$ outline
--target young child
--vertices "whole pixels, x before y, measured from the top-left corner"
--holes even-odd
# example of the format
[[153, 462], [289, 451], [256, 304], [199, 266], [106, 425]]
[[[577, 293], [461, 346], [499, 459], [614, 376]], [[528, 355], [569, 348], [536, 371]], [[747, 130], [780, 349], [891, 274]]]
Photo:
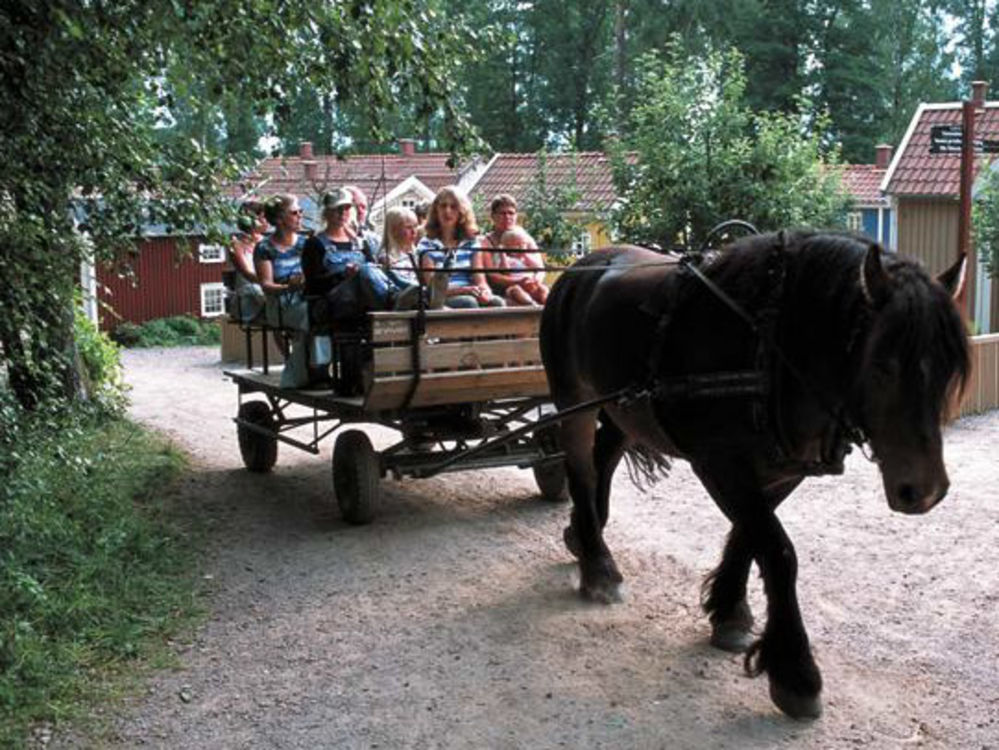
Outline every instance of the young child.
[[531, 251], [537, 251], [537, 244], [526, 230], [520, 227], [515, 227], [504, 232], [500, 238], [500, 247], [505, 250], [520, 250], [524, 252], [510, 253], [497, 253], [497, 265], [490, 274], [490, 280], [494, 279], [505, 287], [505, 296], [509, 303], [522, 306], [533, 305], [544, 305], [548, 297], [549, 289], [544, 283], [543, 259], [540, 253]]
[[[387, 275], [400, 285], [414, 285], [419, 284], [418, 272], [419, 268], [416, 251], [418, 221], [415, 213], [407, 207], [393, 207], [386, 212], [380, 253], [378, 259]], [[432, 309], [439, 309], [444, 303], [448, 281], [448, 274], [434, 274], [427, 282], [427, 306]]]

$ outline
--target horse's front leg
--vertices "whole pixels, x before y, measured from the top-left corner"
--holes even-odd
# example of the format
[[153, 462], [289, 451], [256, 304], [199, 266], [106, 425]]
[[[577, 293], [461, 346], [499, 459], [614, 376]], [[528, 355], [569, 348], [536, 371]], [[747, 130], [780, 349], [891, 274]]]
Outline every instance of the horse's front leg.
[[[702, 605], [709, 618], [712, 627], [711, 644], [720, 649], [732, 652], [743, 652], [749, 649], [753, 641], [751, 630], [754, 619], [746, 597], [746, 588], [753, 557], [753, 553], [748, 541], [734, 526], [727, 539], [722, 558], [717, 568], [706, 577], [702, 590]], [[768, 507], [775, 509], [800, 483], [801, 477], [792, 477], [768, 487], [765, 493]], [[705, 484], [710, 483], [710, 478], [705, 478]]]
[[602, 530], [606, 515], [601, 519], [597, 504], [599, 472], [594, 460], [596, 452], [594, 446], [596, 427], [593, 413], [579, 415], [563, 420], [561, 428], [561, 444], [564, 452], [569, 489], [573, 504], [570, 526], [565, 530], [564, 537], [567, 547], [579, 559], [580, 575], [580, 593], [585, 598], [607, 603], [620, 600], [619, 585], [623, 579], [602, 537]]
[[709, 468], [698, 467], [697, 475], [711, 478], [705, 484], [721, 509], [733, 523], [733, 538], [747, 545], [761, 570], [767, 601], [767, 621], [762, 638], [751, 647], [746, 658], [747, 669], [751, 674], [768, 673], [771, 699], [782, 711], [795, 718], [814, 718], [821, 714], [821, 676], [812, 656], [807, 635], [801, 616], [796, 593], [797, 561], [794, 548], [763, 491], [756, 487], [751, 472], [726, 464]]

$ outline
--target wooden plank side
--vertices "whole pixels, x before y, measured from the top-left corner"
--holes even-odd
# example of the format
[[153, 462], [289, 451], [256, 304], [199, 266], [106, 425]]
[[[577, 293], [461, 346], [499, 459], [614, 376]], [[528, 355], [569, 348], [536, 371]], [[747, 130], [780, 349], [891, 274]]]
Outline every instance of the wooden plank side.
[[[540, 325], [541, 309], [523, 307], [474, 310], [431, 311], [427, 313], [425, 334], [429, 338], [451, 339], [460, 338], [475, 338], [509, 336], [528, 337], [537, 336]], [[411, 334], [411, 320], [418, 313], [412, 312], [393, 313], [370, 313], [372, 331], [371, 340], [374, 344], [409, 342]]]
[[960, 417], [999, 408], [999, 334], [971, 337], [971, 350], [972, 372], [960, 410]]
[[[424, 337], [420, 344], [420, 368], [423, 372], [443, 369], [472, 368], [476, 369], [539, 364], [541, 360], [538, 338], [501, 339], [474, 341], [462, 341], [454, 343], [428, 343]], [[408, 346], [374, 348], [373, 354], [373, 367], [376, 377], [389, 373], [405, 373], [413, 371], [412, 347]]]
[[[426, 374], [422, 376], [416, 391], [410, 403], [411, 407], [470, 402], [481, 402], [504, 398], [531, 396], [543, 396], [548, 394], [547, 380], [543, 367], [537, 366], [480, 371], [466, 371]], [[377, 379], [371, 386], [366, 396], [365, 409], [372, 410], [401, 408], [412, 386], [413, 378], [408, 376]]]

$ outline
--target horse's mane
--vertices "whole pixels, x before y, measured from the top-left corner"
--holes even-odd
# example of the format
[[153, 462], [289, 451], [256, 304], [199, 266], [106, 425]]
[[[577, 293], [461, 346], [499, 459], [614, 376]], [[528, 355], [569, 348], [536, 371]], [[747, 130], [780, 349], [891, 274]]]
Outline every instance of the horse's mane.
[[[713, 275], [738, 299], [751, 300], [767, 287], [767, 260], [771, 250], [780, 246], [785, 252], [785, 289], [783, 305], [792, 308], [781, 313], [793, 316], [815, 308], [827, 310], [830, 339], [828, 345], [850, 347], [858, 317], [872, 313], [861, 284], [863, 259], [874, 242], [860, 235], [850, 233], [797, 230], [749, 237], [739, 240], [712, 261]], [[905, 371], [914, 372], [929, 358], [926, 387], [929, 393], [941, 398], [962, 393], [969, 377], [970, 358], [964, 325], [946, 290], [936, 283], [917, 262], [882, 250], [882, 263], [888, 275], [892, 291], [890, 302], [878, 312], [880, 324], [890, 339], [896, 355]]]

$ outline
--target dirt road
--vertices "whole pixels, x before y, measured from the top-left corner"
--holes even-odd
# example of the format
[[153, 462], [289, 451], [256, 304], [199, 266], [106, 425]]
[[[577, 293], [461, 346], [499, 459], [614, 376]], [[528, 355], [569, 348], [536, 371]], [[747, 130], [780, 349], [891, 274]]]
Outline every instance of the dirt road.
[[[607, 539], [626, 578], [626, 601], [614, 606], [588, 605], [577, 598], [574, 566], [559, 540], [569, 509], [540, 502], [529, 473], [511, 469], [459, 474], [428, 480], [384, 483], [385, 502], [376, 524], [359, 528], [344, 525], [330, 506], [329, 445], [320, 458], [283, 447], [275, 473], [257, 477], [242, 470], [232, 422], [237, 392], [223, 377], [214, 349], [131, 351], [125, 356], [135, 418], [168, 434], [193, 456], [194, 469], [179, 491], [213, 531], [203, 573], [211, 588], [209, 620], [180, 654], [181, 670], [157, 674], [114, 724], [120, 747], [253, 748], [641, 748], [858, 747], [999, 748], [999, 414], [961, 421], [946, 433], [952, 494], [927, 517], [905, 517], [889, 512], [875, 467], [853, 454], [844, 477], [809, 480], [780, 512], [800, 558], [800, 604], [825, 681], [823, 718], [807, 724], [781, 716], [768, 700], [766, 681], [744, 677], [739, 658], [710, 649], [698, 601], [701, 577], [714, 565], [727, 526], [686, 466], [678, 463], [669, 479], [643, 494], [631, 486], [622, 470], [616, 480]], [[757, 579], [753, 581], [755, 612], [764, 612]]]

